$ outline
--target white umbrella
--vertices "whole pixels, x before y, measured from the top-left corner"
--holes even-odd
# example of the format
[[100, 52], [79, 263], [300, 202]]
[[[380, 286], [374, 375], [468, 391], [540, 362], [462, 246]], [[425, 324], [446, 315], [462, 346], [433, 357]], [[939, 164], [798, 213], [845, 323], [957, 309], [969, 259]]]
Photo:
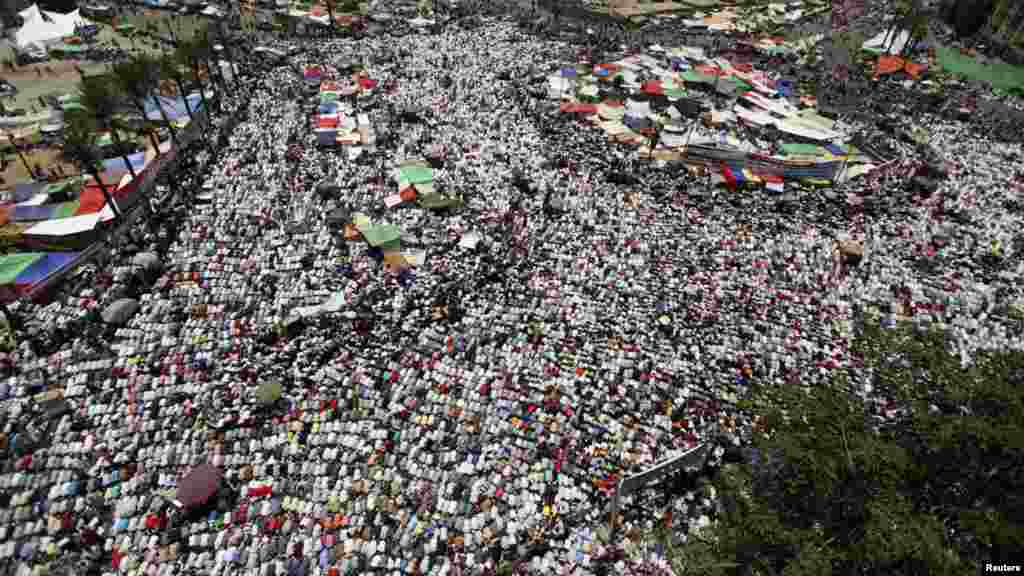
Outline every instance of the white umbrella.
[[109, 305], [103, 312], [101, 316], [105, 323], [117, 325], [123, 324], [134, 315], [140, 305], [137, 300], [128, 298], [122, 298]]

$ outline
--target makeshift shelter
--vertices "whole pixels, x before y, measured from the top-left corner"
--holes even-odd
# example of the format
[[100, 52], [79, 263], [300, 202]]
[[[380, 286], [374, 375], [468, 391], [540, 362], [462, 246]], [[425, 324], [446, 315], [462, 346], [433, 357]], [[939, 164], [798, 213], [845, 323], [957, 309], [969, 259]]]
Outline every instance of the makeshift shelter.
[[[159, 102], [168, 119], [172, 121], [184, 118], [188, 119], [188, 113], [185, 107], [186, 99], [181, 97], [173, 98], [161, 96], [155, 96], [152, 98], [147, 99], [144, 103], [147, 119], [153, 121], [161, 121], [163, 117], [157, 104], [157, 98], [159, 98]], [[202, 103], [200, 94], [191, 94], [187, 96], [188, 107], [192, 114], [196, 114], [201, 108]]]
[[42, 253], [18, 253], [0, 257], [0, 300], [11, 301], [30, 291], [51, 276], [74, 264], [81, 254], [77, 252], [56, 252]]
[[400, 229], [396, 226], [388, 224], [382, 225], [360, 227], [360, 231], [368, 244], [372, 247], [384, 247], [398, 242], [401, 235]]
[[43, 221], [25, 230], [22, 236], [21, 244], [31, 248], [45, 250], [83, 250], [98, 240], [98, 227], [102, 216], [98, 213], [94, 213]]
[[90, 23], [81, 17], [78, 10], [65, 14], [45, 11], [41, 11], [35, 3], [33, 5], [19, 13], [23, 20], [23, 25], [14, 33], [14, 44], [20, 50], [45, 48], [53, 44], [61, 42], [64, 37], [75, 35], [77, 28]]
[[174, 502], [175, 506], [185, 509], [195, 508], [204, 504], [219, 490], [223, 479], [222, 472], [211, 464], [201, 464], [191, 470], [179, 481]]

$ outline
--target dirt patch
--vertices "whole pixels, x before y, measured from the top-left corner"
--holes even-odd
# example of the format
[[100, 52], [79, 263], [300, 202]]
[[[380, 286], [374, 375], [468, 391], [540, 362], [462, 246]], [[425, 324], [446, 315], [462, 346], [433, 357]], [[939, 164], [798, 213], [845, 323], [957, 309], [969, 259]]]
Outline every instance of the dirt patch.
[[665, 2], [639, 2], [636, 0], [609, 0], [608, 5], [609, 11], [612, 15], [626, 18], [638, 16], [642, 16], [682, 10], [689, 7], [684, 4], [669, 1]]
[[[53, 148], [43, 148], [22, 153], [30, 166], [42, 168], [49, 171], [62, 170], [65, 175], [77, 175], [79, 172], [78, 168], [70, 163], [60, 160], [61, 153], [59, 149]], [[23, 163], [15, 152], [7, 152], [0, 164], [4, 168], [1, 173], [3, 182], [0, 186], [3, 190], [11, 189], [16, 182], [30, 180], [31, 178]]]

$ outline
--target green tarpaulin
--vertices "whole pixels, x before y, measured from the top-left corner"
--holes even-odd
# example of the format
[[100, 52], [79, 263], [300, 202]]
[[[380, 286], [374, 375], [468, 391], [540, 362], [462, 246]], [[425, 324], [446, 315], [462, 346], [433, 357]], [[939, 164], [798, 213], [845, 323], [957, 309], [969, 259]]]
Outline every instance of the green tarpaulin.
[[783, 153], [787, 155], [814, 156], [825, 156], [827, 151], [826, 149], [820, 146], [812, 144], [796, 143], [783, 143], [780, 146]]
[[80, 178], [71, 178], [57, 182], [48, 184], [44, 187], [43, 192], [49, 195], [65, 192], [77, 192], [82, 187], [84, 180]]
[[13, 254], [4, 256], [0, 256], [0, 285], [6, 285], [14, 283], [19, 274], [42, 257], [43, 253], [24, 253], [20, 254]]
[[715, 80], [715, 76], [709, 75], [705, 75], [693, 70], [684, 70], [681, 75], [682, 79], [687, 82], [697, 83], [714, 84]]
[[417, 200], [421, 207], [429, 209], [442, 209], [462, 206], [462, 201], [455, 198], [450, 198], [438, 193], [432, 193], [419, 196]]
[[78, 211], [80, 207], [80, 201], [76, 200], [74, 201], [64, 202], [56, 205], [56, 207], [52, 219], [68, 218], [75, 215]]
[[370, 246], [377, 247], [399, 240], [401, 233], [399, 227], [389, 224], [377, 225], [360, 228], [360, 231], [367, 242]]
[[417, 165], [408, 165], [400, 168], [399, 170], [402, 180], [411, 184], [418, 184], [431, 182], [433, 179], [433, 172], [431, 168]]
[[968, 55], [961, 54], [958, 50], [942, 47], [936, 49], [936, 56], [941, 67], [946, 70], [973, 80], [988, 82], [995, 88], [1016, 91], [1024, 93], [1024, 67], [1019, 67], [1004, 63], [986, 64]]

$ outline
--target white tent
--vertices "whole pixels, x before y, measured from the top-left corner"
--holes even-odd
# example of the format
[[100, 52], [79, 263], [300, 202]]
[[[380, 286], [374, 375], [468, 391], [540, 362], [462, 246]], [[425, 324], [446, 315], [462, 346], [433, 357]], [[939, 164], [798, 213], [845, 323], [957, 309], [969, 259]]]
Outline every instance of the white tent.
[[19, 13], [24, 22], [21, 28], [14, 35], [15, 45], [22, 50], [33, 47], [43, 48], [47, 45], [58, 41], [64, 37], [74, 35], [78, 26], [90, 23], [86, 19], [82, 18], [78, 10], [65, 14], [46, 11], [40, 11], [37, 5], [33, 5]]
[[19, 12], [19, 15], [25, 23], [40, 18], [40, 10], [36, 4], [32, 4], [31, 6]]
[[18, 49], [23, 50], [31, 48], [42, 48], [60, 39], [65, 36], [64, 28], [61, 24], [54, 22], [48, 22], [43, 20], [41, 16], [37, 16], [33, 21], [26, 20], [22, 27], [15, 32], [14, 39], [15, 44]]

